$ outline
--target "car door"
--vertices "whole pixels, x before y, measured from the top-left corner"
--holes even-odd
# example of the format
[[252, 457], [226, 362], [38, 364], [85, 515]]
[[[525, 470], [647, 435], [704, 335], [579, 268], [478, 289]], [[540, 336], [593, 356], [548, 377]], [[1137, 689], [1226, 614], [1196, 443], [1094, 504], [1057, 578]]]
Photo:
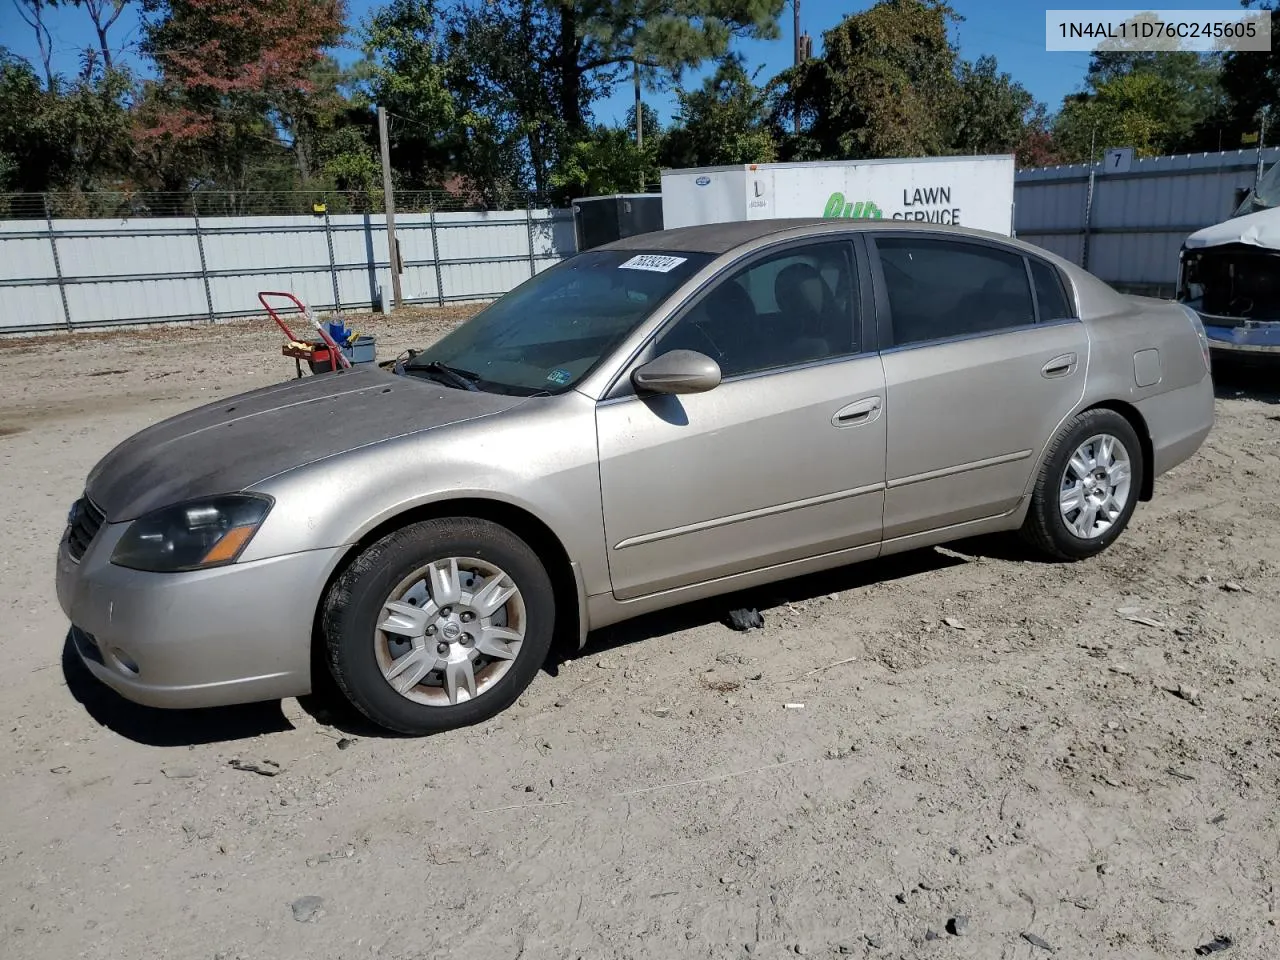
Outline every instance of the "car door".
[[887, 232], [872, 238], [873, 263], [888, 408], [884, 534], [886, 543], [902, 537], [1009, 513], [1019, 504], [1043, 447], [1083, 394], [1088, 349], [1088, 337], [1071, 304], [1058, 271], [1048, 263], [998, 241]]
[[[619, 395], [606, 397], [596, 408], [601, 482], [610, 576], [615, 597], [628, 599], [834, 551], [862, 548], [868, 555], [878, 550], [883, 505], [885, 434], [883, 371], [862, 319], [870, 313], [870, 277], [851, 240], [836, 240], [770, 249], [723, 274], [674, 316], [621, 379]], [[637, 396], [629, 381], [631, 369], [677, 347], [711, 355], [721, 366], [722, 382], [709, 392], [685, 395]]]

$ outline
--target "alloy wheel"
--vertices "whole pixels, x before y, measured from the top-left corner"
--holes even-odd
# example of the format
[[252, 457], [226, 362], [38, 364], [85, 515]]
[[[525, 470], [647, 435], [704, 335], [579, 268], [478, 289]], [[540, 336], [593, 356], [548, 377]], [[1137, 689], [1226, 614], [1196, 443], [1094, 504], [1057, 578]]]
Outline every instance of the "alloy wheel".
[[452, 557], [431, 562], [402, 580], [383, 603], [374, 637], [375, 655], [385, 681], [405, 699], [432, 706], [450, 706], [478, 698], [505, 676], [520, 651], [528, 621], [522, 594], [510, 576], [494, 564], [474, 558]]
[[1119, 439], [1109, 434], [1100, 434], [1089, 438], [1078, 447], [1070, 459], [1061, 479], [1059, 501], [1060, 512], [1067, 529], [1076, 537], [1086, 540], [1096, 539], [1106, 533], [1123, 513], [1131, 494], [1133, 470], [1129, 452]]

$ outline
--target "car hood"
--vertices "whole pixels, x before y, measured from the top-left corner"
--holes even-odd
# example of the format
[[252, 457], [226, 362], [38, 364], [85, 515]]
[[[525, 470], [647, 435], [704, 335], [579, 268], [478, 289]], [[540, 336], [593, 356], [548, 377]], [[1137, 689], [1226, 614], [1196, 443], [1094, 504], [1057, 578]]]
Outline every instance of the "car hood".
[[369, 444], [457, 422], [493, 415], [526, 402], [526, 398], [457, 389], [414, 377], [398, 376], [373, 366], [308, 377], [222, 399], [153, 424], [118, 445], [92, 469], [86, 484], [86, 495], [114, 522], [131, 520], [151, 510], [196, 497], [236, 492], [282, 472]]
[[1234, 218], [1202, 229], [1190, 235], [1184, 244], [1187, 249], [1201, 249], [1233, 244], [1245, 244], [1265, 249], [1280, 250], [1280, 208], [1273, 208]]

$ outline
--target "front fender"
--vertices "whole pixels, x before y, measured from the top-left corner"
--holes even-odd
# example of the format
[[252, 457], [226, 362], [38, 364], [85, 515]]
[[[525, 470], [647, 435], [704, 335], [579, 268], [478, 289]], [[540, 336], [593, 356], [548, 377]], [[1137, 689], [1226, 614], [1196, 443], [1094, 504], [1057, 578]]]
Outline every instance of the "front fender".
[[593, 402], [573, 392], [540, 409], [519, 408], [478, 421], [451, 425], [365, 447], [288, 471], [250, 488], [273, 496], [277, 503], [241, 558], [245, 561], [303, 551], [351, 545], [396, 516], [432, 503], [465, 498], [487, 499], [518, 508], [534, 516], [555, 534], [579, 569], [587, 592], [607, 592], [608, 586]]

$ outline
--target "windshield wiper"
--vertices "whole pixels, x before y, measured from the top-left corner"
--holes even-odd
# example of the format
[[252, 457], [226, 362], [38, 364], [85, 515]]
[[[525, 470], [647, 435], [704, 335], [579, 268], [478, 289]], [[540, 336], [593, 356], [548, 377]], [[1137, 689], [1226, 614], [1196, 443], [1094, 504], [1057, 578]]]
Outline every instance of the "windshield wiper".
[[480, 378], [479, 374], [459, 368], [453, 367], [439, 361], [432, 361], [424, 363], [409, 365], [405, 372], [423, 371], [436, 374], [439, 378], [452, 385], [461, 389], [478, 392], [479, 388], [476, 383]]

